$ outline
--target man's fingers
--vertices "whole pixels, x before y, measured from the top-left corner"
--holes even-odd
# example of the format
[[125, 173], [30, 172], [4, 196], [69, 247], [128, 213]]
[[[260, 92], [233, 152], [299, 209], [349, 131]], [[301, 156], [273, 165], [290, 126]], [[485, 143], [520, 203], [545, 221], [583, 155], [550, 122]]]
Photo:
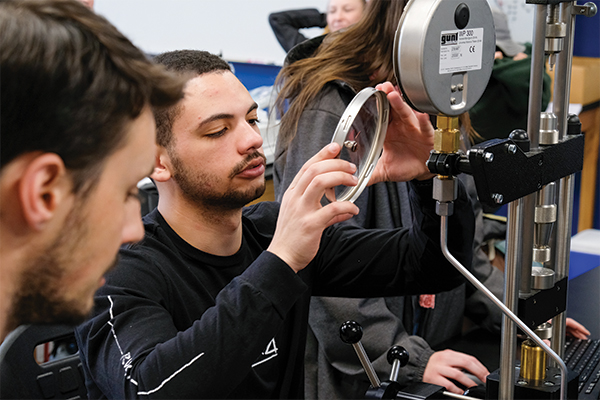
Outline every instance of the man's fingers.
[[313, 165], [321, 161], [329, 159], [334, 159], [339, 154], [341, 147], [336, 143], [331, 143], [322, 149], [305, 163], [300, 170], [296, 175], [290, 185], [295, 187], [300, 179], [301, 179], [309, 168]]
[[313, 190], [320, 190], [319, 199], [323, 196], [323, 192], [327, 189], [340, 185], [352, 186], [356, 184], [356, 179], [353, 175], [356, 171], [356, 166], [348, 161], [337, 159], [325, 159], [302, 168], [293, 181], [288, 190], [293, 189], [300, 194], [304, 194], [311, 185]]
[[333, 169], [331, 172], [323, 172], [316, 175], [308, 182], [304, 191], [304, 195], [317, 201], [320, 201], [325, 192], [340, 185], [349, 186], [355, 186], [359, 179], [350, 172], [341, 172]]
[[344, 221], [358, 214], [359, 210], [358, 207], [351, 202], [347, 201], [341, 202], [334, 202], [327, 205], [315, 213], [316, 217], [319, 218], [319, 222], [323, 224], [326, 227], [330, 226], [336, 223]]

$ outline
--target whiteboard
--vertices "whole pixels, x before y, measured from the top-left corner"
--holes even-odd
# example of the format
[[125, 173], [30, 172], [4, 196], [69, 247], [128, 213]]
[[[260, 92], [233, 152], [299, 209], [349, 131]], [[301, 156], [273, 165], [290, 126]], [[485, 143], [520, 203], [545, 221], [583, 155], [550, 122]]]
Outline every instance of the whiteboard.
[[534, 19], [536, 6], [532, 4], [527, 4], [525, 0], [487, 0], [493, 8], [494, 3], [506, 14], [512, 39], [516, 42], [521, 43], [532, 42], [534, 26]]
[[[108, 19], [141, 49], [150, 54], [179, 49], [199, 49], [222, 55], [226, 60], [281, 65], [285, 57], [285, 53], [277, 41], [268, 22], [268, 15], [274, 11], [302, 8], [315, 8], [324, 13], [328, 0], [95, 0], [95, 11]], [[513, 40], [520, 42], [532, 42], [535, 5], [526, 4], [526, 0], [488, 0], [491, 4], [495, 3], [507, 14]], [[322, 30], [318, 28], [302, 30], [306, 37], [313, 37], [321, 34]]]
[[[286, 54], [277, 41], [268, 22], [268, 15], [274, 11], [303, 8], [315, 8], [324, 13], [328, 0], [95, 0], [94, 10], [108, 19], [136, 45], [147, 53], [152, 54], [181, 49], [199, 49], [222, 55], [226, 60], [281, 65]], [[302, 30], [306, 37], [313, 37], [321, 34], [322, 30], [318, 28]]]

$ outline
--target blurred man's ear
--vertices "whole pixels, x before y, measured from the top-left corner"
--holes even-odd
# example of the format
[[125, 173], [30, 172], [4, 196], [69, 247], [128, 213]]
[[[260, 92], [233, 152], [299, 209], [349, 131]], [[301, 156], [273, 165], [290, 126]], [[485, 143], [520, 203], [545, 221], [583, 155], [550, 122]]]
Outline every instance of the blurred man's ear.
[[157, 151], [154, 172], [149, 176], [157, 182], [164, 182], [168, 181], [171, 177], [171, 161], [168, 153], [165, 148], [161, 146], [157, 146]]
[[47, 222], [53, 218], [59, 207], [65, 201], [72, 201], [72, 182], [62, 160], [56, 153], [45, 153], [31, 159], [25, 167], [18, 185], [18, 193], [24, 219], [31, 228], [37, 230], [43, 229]]

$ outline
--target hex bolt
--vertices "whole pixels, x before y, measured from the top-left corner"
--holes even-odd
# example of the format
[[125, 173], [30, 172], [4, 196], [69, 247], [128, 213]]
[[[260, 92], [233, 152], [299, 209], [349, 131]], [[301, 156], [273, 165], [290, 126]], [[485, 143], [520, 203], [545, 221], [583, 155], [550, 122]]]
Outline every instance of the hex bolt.
[[511, 154], [515, 154], [517, 151], [517, 146], [514, 144], [509, 144], [507, 147], [507, 152]]
[[489, 152], [486, 152], [484, 155], [484, 160], [489, 163], [493, 161], [494, 159], [494, 154]]
[[495, 193], [492, 195], [492, 199], [498, 204], [501, 204], [503, 201], [503, 195], [499, 193]]

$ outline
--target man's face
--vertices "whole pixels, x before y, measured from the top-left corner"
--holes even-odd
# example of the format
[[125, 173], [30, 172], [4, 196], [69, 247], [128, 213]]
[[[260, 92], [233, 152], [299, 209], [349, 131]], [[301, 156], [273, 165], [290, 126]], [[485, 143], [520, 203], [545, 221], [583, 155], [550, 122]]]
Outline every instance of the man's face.
[[103, 169], [95, 185], [83, 199], [75, 197], [74, 204], [60, 231], [47, 241], [47, 246], [33, 254], [23, 274], [15, 299], [12, 318], [19, 324], [51, 322], [74, 323], [80, 322], [92, 309], [94, 292], [104, 283], [103, 275], [115, 264], [117, 250], [121, 244], [141, 240], [143, 236], [139, 201], [137, 197], [137, 182], [149, 174], [153, 166], [156, 148], [154, 119], [150, 110], [146, 108], [141, 115], [127, 126], [125, 144], [106, 159]]
[[189, 81], [185, 90], [185, 96], [181, 103], [182, 109], [173, 126], [173, 139], [167, 150], [170, 161], [171, 176], [181, 191], [181, 195], [189, 202], [216, 210], [226, 211], [238, 209], [262, 195], [265, 189], [264, 173], [266, 161], [262, 149], [262, 140], [257, 124], [257, 106], [247, 90], [231, 72], [221, 72], [204, 74]]

